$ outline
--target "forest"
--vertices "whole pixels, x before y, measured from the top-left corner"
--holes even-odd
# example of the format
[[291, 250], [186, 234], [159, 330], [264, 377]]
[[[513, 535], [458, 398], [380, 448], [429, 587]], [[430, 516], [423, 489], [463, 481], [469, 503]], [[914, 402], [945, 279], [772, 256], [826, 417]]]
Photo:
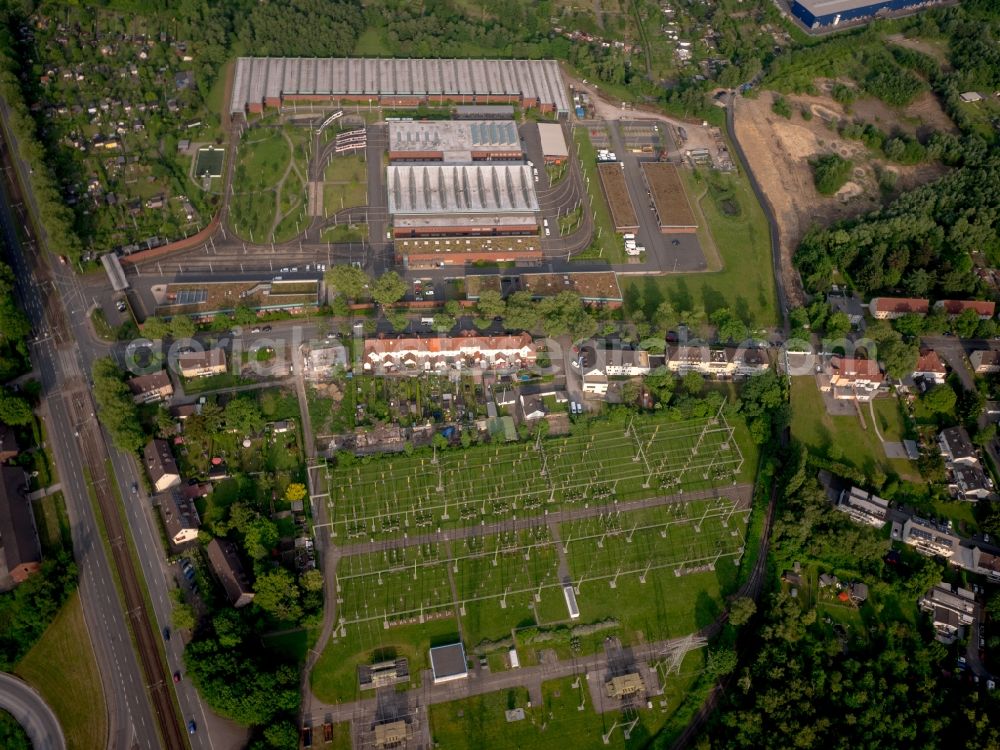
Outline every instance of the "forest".
[[[920, 53], [895, 55], [894, 64], [917, 69], [928, 78], [962, 132], [959, 136], [937, 133], [926, 145], [889, 138], [871, 128], [843, 134], [883, 150], [887, 157], [904, 163], [932, 157], [957, 168], [937, 181], [904, 194], [886, 207], [865, 216], [808, 232], [793, 258], [808, 292], [825, 292], [840, 273], [848, 283], [868, 295], [895, 292], [915, 296], [986, 296], [989, 292], [975, 272], [976, 264], [1000, 264], [1000, 162], [996, 133], [975, 128], [958, 104], [957, 92], [980, 86], [990, 92], [1000, 85], [1000, 61], [995, 40], [1000, 32], [1000, 20], [991, 4], [976, 0], [965, 5], [924, 13], [917, 22], [922, 33], [946, 40], [950, 51], [951, 71], [932, 69]], [[801, 52], [816, 64], [775, 65], [771, 79], [794, 89], [807, 70], [816, 75], [839, 72], [836, 49], [850, 42], [849, 36]], [[870, 31], [858, 35], [857, 41], [862, 45]]]
[[942, 578], [942, 564], [917, 555], [904, 555], [902, 562], [886, 562], [888, 543], [876, 530], [856, 525], [832, 508], [804, 455], [792, 456], [773, 530], [771, 557], [774, 578], [797, 562], [804, 569], [836, 574], [843, 581], [865, 581], [871, 594], [859, 607], [837, 603], [810, 589], [793, 598], [787, 585], [775, 585], [760, 608], [761, 612], [740, 635], [742, 658], [719, 712], [698, 743], [698, 748], [879, 747], [996, 747], [1000, 739], [997, 697], [966, 682], [954, 667], [955, 658], [944, 645], [934, 640], [929, 624], [917, 613], [916, 600]]

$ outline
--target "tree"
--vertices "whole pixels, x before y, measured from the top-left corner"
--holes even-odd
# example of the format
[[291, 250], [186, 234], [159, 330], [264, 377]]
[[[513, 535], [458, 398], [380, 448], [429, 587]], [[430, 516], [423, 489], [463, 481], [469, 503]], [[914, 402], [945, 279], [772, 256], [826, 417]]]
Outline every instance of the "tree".
[[286, 488], [285, 499], [290, 502], [302, 501], [306, 495], [306, 488], [304, 484], [300, 483], [292, 483]]
[[510, 295], [507, 300], [505, 325], [508, 329], [530, 331], [538, 324], [539, 316], [538, 309], [532, 298], [531, 292], [525, 291], [518, 291]]
[[269, 725], [264, 728], [264, 738], [272, 748], [280, 749], [293, 748], [299, 746], [299, 733], [295, 724], [287, 720], [274, 723]]
[[350, 265], [334, 265], [325, 273], [325, 279], [329, 287], [339, 295], [351, 301], [356, 301], [362, 297], [371, 284], [371, 278], [362, 270]]
[[492, 289], [482, 290], [476, 304], [476, 309], [479, 315], [484, 319], [489, 320], [503, 316], [506, 309], [506, 305], [500, 292]]
[[729, 622], [735, 626], [740, 626], [749, 622], [757, 610], [756, 604], [752, 598], [746, 597], [738, 597], [731, 602], [729, 613]]
[[317, 592], [322, 590], [323, 586], [323, 575], [318, 569], [312, 569], [304, 572], [300, 578], [300, 583], [303, 589], [308, 592]]
[[197, 621], [193, 607], [185, 603], [175, 601], [172, 606], [171, 619], [174, 628], [180, 630], [189, 630], [193, 629]]
[[996, 438], [997, 432], [997, 427], [996, 423], [991, 423], [977, 431], [973, 439], [976, 444], [982, 447], [987, 446], [990, 442]]
[[817, 158], [811, 162], [814, 174], [814, 183], [818, 192], [823, 195], [834, 195], [847, 181], [853, 168], [853, 162], [843, 158], [837, 154], [826, 154]]
[[98, 416], [110, 433], [115, 444], [120, 450], [132, 452], [138, 451], [147, 442], [132, 395], [122, 377], [122, 373], [111, 358], [103, 358], [94, 361], [92, 368], [92, 376], [94, 384], [93, 393], [98, 406]]
[[170, 322], [170, 330], [171, 334], [174, 339], [186, 339], [194, 336], [196, 328], [190, 317], [186, 315], [181, 314], [173, 316]]
[[689, 371], [682, 376], [682, 384], [686, 392], [692, 395], [696, 395], [700, 394], [704, 386], [704, 377], [696, 371]]
[[150, 339], [158, 340], [163, 338], [170, 334], [170, 325], [160, 317], [155, 316], [151, 316], [146, 319], [141, 328], [142, 333]]
[[283, 568], [276, 568], [258, 576], [254, 586], [254, 603], [261, 609], [277, 619], [288, 622], [299, 620], [303, 614], [299, 601], [300, 593], [291, 574]]
[[709, 652], [707, 667], [707, 672], [709, 676], [716, 680], [729, 674], [737, 667], [737, 658], [735, 650], [728, 648], [719, 648]]
[[952, 321], [951, 326], [954, 333], [960, 338], [971, 338], [975, 335], [980, 322], [978, 313], [975, 309], [969, 308], [964, 310]]
[[953, 388], [946, 384], [935, 385], [919, 396], [919, 403], [924, 410], [931, 415], [938, 414], [953, 414], [955, 410], [957, 401], [957, 396]]
[[919, 357], [919, 345], [905, 343], [900, 339], [889, 339], [881, 344], [878, 352], [880, 361], [884, 364], [886, 373], [896, 379], [900, 379], [913, 371]]
[[262, 430], [264, 423], [264, 418], [257, 404], [253, 399], [246, 397], [237, 397], [230, 400], [226, 405], [224, 411], [224, 420], [227, 428], [241, 435], [256, 435]]
[[851, 331], [851, 324], [850, 319], [846, 313], [837, 311], [830, 315], [825, 322], [825, 332], [828, 337], [832, 339], [844, 338]]
[[233, 313], [233, 321], [239, 325], [253, 325], [258, 319], [258, 315], [256, 311], [244, 303], [238, 303]]
[[0, 390], [0, 422], [13, 426], [27, 425], [33, 421], [33, 413], [29, 404], [22, 398], [2, 390]]
[[386, 307], [398, 302], [405, 294], [407, 290], [407, 283], [394, 271], [388, 271], [380, 276], [373, 285], [372, 294], [372, 298], [381, 306]]

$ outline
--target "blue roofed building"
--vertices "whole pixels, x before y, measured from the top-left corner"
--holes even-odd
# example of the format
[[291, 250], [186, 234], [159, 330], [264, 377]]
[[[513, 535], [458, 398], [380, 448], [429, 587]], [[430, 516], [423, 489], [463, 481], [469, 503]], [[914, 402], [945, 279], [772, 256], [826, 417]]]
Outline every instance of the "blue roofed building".
[[935, 0], [791, 0], [791, 11], [806, 27], [813, 28], [825, 26], [835, 26], [842, 23], [868, 18], [887, 13], [936, 4]]

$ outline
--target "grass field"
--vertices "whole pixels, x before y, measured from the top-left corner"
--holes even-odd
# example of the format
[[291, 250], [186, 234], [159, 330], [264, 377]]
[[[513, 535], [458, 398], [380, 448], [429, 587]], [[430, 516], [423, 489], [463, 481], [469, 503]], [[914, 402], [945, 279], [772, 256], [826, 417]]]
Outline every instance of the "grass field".
[[608, 205], [601, 188], [600, 177], [597, 171], [596, 151], [585, 128], [575, 127], [573, 131], [573, 138], [578, 147], [579, 156], [584, 176], [589, 178], [589, 192], [592, 209], [590, 209], [594, 220], [594, 236], [590, 247], [585, 251], [575, 256], [574, 259], [583, 260], [600, 258], [612, 263], [623, 263], [627, 260], [620, 237], [615, 232]]
[[898, 399], [894, 397], [874, 399], [873, 404], [879, 430], [884, 438], [888, 441], [901, 441], [905, 438], [913, 437], [908, 432], [904, 417]]
[[41, 546], [46, 555], [52, 555], [63, 549], [69, 549], [71, 545], [70, 526], [65, 506], [65, 501], [61, 492], [57, 492], [43, 498], [33, 501], [32, 505]]
[[[756, 327], [772, 326], [777, 322], [776, 297], [768, 225], [764, 214], [754, 195], [745, 174], [728, 175], [680, 169], [681, 175], [696, 211], [700, 210], [706, 220], [712, 243], [718, 250], [723, 266], [722, 271], [639, 278], [621, 277], [623, 292], [628, 300], [630, 289], [643, 293], [646, 307], [655, 309], [654, 296], [670, 300], [677, 310], [691, 310], [693, 305], [702, 305], [708, 314], [720, 308], [728, 307]], [[726, 200], [716, 200], [720, 193], [726, 195]], [[718, 183], [714, 188], [710, 181]]]
[[332, 469], [329, 503], [333, 535], [338, 544], [402, 536], [408, 529], [457, 528], [473, 522], [502, 520], [510, 515], [535, 516], [596, 501], [617, 502], [654, 496], [666, 490], [697, 489], [734, 479], [750, 480], [755, 467], [746, 461], [728, 423], [702, 419], [671, 422], [662, 417], [637, 417], [629, 428], [597, 422], [569, 437], [543, 441], [537, 446], [533, 442], [482, 446], [460, 451], [444, 451], [438, 456], [395, 456], [368, 463]]
[[887, 474], [895, 474], [907, 479], [918, 478], [915, 466], [906, 459], [887, 459], [884, 450], [870, 423], [871, 417], [866, 405], [862, 409], [868, 429], [864, 429], [857, 416], [833, 416], [828, 414], [814, 376], [792, 377], [791, 400], [793, 413], [792, 436], [807, 447], [810, 452], [848, 464], [872, 477], [877, 468]]
[[36, 688], [53, 709], [63, 729], [69, 750], [102, 750], [106, 746], [107, 730], [107, 715], [100, 678], [83, 615], [79, 594], [74, 594], [67, 602], [40, 640], [18, 664], [16, 673]]
[[325, 170], [324, 179], [324, 208], [328, 215], [345, 208], [365, 205], [367, 193], [367, 165], [361, 154], [350, 154], [348, 155], [335, 155]]
[[[477, 648], [486, 655], [512, 633], [525, 647], [524, 664], [537, 663], [540, 642], [563, 658], [601, 650], [604, 638], [611, 634], [630, 644], [688, 634], [710, 623], [721, 613], [723, 596], [734, 588], [750, 509], [725, 496], [734, 479], [750, 480], [756, 465], [752, 456], [744, 463], [739, 441], [724, 419], [671, 421], [661, 416], [638, 419], [628, 425], [594, 421], [567, 438], [380, 458], [337, 467], [319, 480], [329, 488], [333, 539], [343, 555], [337, 565], [337, 627], [313, 674], [313, 688], [324, 701], [355, 699], [357, 665], [388, 656], [407, 656], [413, 681], [419, 680], [429, 646], [461, 639], [470, 653]], [[716, 498], [627, 507], [619, 504], [708, 486], [721, 490]], [[571, 621], [562, 591], [565, 581], [574, 582], [581, 619]], [[572, 627], [581, 624], [602, 623], [571, 650]]]
[[[489, 750], [504, 748], [599, 747], [622, 748], [645, 748], [679, 703], [694, 675], [701, 670], [702, 654], [693, 651], [681, 666], [681, 675], [668, 678], [662, 697], [653, 697], [653, 709], [642, 708], [627, 715], [640, 719], [631, 731], [629, 740], [625, 740], [620, 725], [612, 731], [613, 724], [622, 720], [623, 712], [608, 704], [600, 706], [604, 711], [595, 710], [586, 681], [567, 678], [542, 683], [542, 705], [529, 705], [528, 692], [522, 688], [501, 691], [458, 701], [435, 705], [430, 708], [431, 735], [436, 746], [453, 750]], [[525, 719], [508, 723], [504, 715], [507, 709], [523, 709]], [[602, 739], [607, 733], [609, 742], [605, 745]]]

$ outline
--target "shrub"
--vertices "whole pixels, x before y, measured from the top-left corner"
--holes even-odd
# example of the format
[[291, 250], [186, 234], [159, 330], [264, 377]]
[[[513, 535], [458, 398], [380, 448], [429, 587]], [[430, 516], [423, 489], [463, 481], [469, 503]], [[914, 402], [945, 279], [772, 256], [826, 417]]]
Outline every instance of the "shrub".
[[831, 195], [837, 192], [847, 181], [853, 167], [853, 162], [843, 158], [836, 154], [828, 154], [820, 157], [812, 162], [814, 173], [814, 181], [817, 191], [824, 195]]

